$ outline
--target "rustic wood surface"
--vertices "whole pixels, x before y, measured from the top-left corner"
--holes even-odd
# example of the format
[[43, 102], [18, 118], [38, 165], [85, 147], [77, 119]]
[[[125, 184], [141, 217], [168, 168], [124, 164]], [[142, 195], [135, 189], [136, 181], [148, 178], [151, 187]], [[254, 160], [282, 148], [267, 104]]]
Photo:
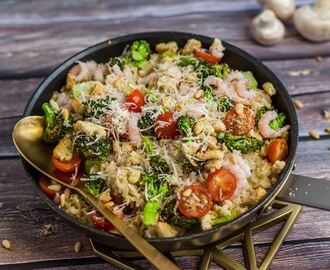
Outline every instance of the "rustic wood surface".
[[[42, 79], [50, 73], [52, 69], [73, 54], [95, 43], [128, 33], [157, 30], [170, 30], [194, 32], [223, 38], [248, 51], [261, 59], [283, 80], [293, 99], [299, 99], [305, 104], [304, 108], [298, 111], [300, 130], [300, 140], [297, 157], [296, 173], [321, 178], [330, 178], [330, 138], [323, 130], [330, 125], [322, 116], [323, 110], [330, 109], [330, 42], [315, 44], [306, 41], [300, 37], [291, 23], [289, 23], [285, 40], [276, 47], [261, 47], [252, 40], [247, 30], [252, 17], [260, 11], [256, 1], [250, 0], [221, 1], [177, 0], [154, 1], [120, 0], [109, 1], [89, 0], [76, 1], [72, 0], [61, 1], [57, 0], [40, 1], [6, 0], [0, 2], [0, 169], [0, 240], [7, 239], [12, 242], [12, 250], [8, 251], [0, 247], [0, 269], [116, 269], [93, 255], [87, 238], [74, 230], [57, 218], [35, 193], [27, 180], [18, 156], [11, 141], [11, 131], [14, 124], [20, 117], [29, 98]], [[303, 207], [303, 210], [270, 269], [330, 269], [330, 214], [324, 211]], [[278, 228], [271, 228], [255, 236], [256, 252], [261, 256], [266, 253]], [[194, 257], [178, 258], [179, 265], [184, 269], [198, 269], [198, 259]], [[58, 229], [51, 236], [40, 237], [40, 231], [45, 224], [53, 224]], [[237, 245], [226, 250], [232, 256], [242, 261], [241, 247]], [[322, 139], [317, 141], [307, 137], [310, 129], [319, 130]], [[309, 70], [310, 74], [298, 77], [292, 76], [292, 71]], [[83, 247], [79, 253], [74, 252], [73, 248], [75, 241], [82, 241]], [[139, 259], [138, 264], [149, 269], [149, 263]], [[296, 1], [301, 5], [312, 1]], [[213, 263], [211, 269], [219, 268]]]

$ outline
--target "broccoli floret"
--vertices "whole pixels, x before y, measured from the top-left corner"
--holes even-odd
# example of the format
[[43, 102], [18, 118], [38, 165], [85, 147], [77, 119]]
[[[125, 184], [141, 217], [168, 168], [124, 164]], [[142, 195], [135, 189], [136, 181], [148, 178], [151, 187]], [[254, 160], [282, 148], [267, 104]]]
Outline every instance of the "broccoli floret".
[[183, 172], [188, 174], [192, 172], [195, 172], [202, 171], [204, 163], [202, 162], [195, 161], [196, 165], [195, 167], [192, 163], [191, 165], [191, 162], [187, 159], [185, 159], [182, 163], [182, 168]]
[[97, 176], [99, 175], [90, 175], [86, 178], [90, 178], [90, 180], [85, 181], [84, 184], [84, 188], [95, 197], [102, 193], [106, 188], [106, 183], [104, 179], [99, 177]]
[[199, 67], [198, 66], [198, 61], [200, 61], [195, 58], [187, 56], [182, 56], [180, 57], [179, 57], [178, 61], [178, 65], [181, 66], [187, 66], [191, 65], [195, 68]]
[[153, 154], [154, 152], [154, 146], [152, 141], [149, 137], [145, 136], [142, 136], [142, 141], [144, 146], [145, 152], [149, 154]]
[[185, 136], [187, 137], [191, 137], [193, 134], [193, 126], [194, 126], [196, 122], [194, 118], [188, 115], [183, 115], [179, 117], [176, 124], [177, 129]]
[[222, 96], [218, 98], [217, 103], [217, 109], [218, 111], [223, 113], [229, 110], [234, 105], [232, 100], [228, 97], [226, 96]]
[[90, 174], [91, 168], [96, 165], [99, 164], [100, 164], [101, 161], [98, 159], [86, 159], [84, 162], [84, 170], [86, 174]]
[[146, 90], [145, 95], [146, 99], [148, 103], [156, 103], [158, 102], [158, 98], [155, 93], [154, 91], [150, 90]]
[[86, 159], [91, 159], [106, 160], [108, 156], [108, 155], [112, 150], [112, 141], [106, 138], [99, 138], [99, 139], [91, 137], [85, 136], [80, 136], [75, 139], [75, 146], [78, 152], [82, 154]]
[[145, 225], [152, 225], [156, 223], [157, 219], [157, 214], [162, 200], [166, 198], [169, 193], [169, 188], [165, 179], [161, 179], [154, 174], [145, 174], [142, 178], [142, 182], [144, 183], [145, 189], [146, 199], [146, 203], [143, 210], [142, 220]]
[[105, 98], [91, 99], [84, 102], [82, 103], [86, 106], [85, 109], [85, 113], [87, 116], [91, 116], [94, 118], [98, 119], [102, 116], [103, 116], [105, 112], [110, 110], [112, 105], [112, 102], [117, 99], [108, 96], [108, 97]]
[[97, 81], [85, 81], [87, 82], [83, 82], [75, 84], [72, 89], [72, 94], [74, 98], [78, 98], [79, 99], [82, 95], [84, 96], [88, 96], [92, 92], [95, 87], [97, 83]]
[[139, 120], [137, 125], [143, 135], [148, 136], [154, 136], [154, 127], [156, 119], [155, 118], [155, 112], [151, 111], [147, 111], [147, 112], [143, 114]]
[[191, 229], [199, 226], [199, 222], [198, 219], [184, 216], [178, 210], [176, 213], [174, 212], [176, 201], [175, 199], [167, 203], [162, 210], [160, 214], [163, 219], [168, 223], [174, 226], [180, 227], [186, 229]]
[[251, 71], [245, 71], [244, 73], [243, 71], [243, 75], [249, 80], [249, 88], [257, 89], [256, 88], [258, 87], [258, 83], [253, 74]]
[[256, 123], [258, 123], [260, 119], [263, 114], [270, 110], [270, 109], [264, 106], [260, 108], [256, 114], [255, 120], [256, 118]]
[[154, 172], [161, 174], [166, 174], [170, 172], [170, 168], [168, 164], [164, 158], [163, 158], [159, 155], [154, 155], [150, 157], [149, 162], [150, 165]]
[[150, 53], [150, 49], [149, 45], [146, 41], [142, 40], [136, 40], [138, 41], [134, 41], [130, 48], [130, 56], [132, 59], [132, 64], [140, 68], [141, 68], [148, 64], [148, 60]]
[[118, 65], [122, 71], [124, 67], [127, 62], [127, 58], [123, 57], [112, 57], [114, 58], [110, 58], [109, 63], [109, 64], [111, 67], [115, 65]]
[[53, 144], [56, 143], [65, 136], [66, 133], [71, 129], [73, 122], [72, 117], [69, 115], [65, 120], [63, 114], [58, 114], [54, 111], [49, 103], [43, 103], [42, 108], [43, 111], [45, 116], [45, 124], [46, 126], [44, 130], [42, 135], [42, 139], [44, 142]]
[[274, 120], [270, 121], [269, 125], [272, 129], [277, 130], [281, 128], [284, 124], [286, 119], [286, 115], [284, 113], [280, 113]]
[[264, 142], [255, 138], [251, 137], [235, 135], [230, 133], [220, 133], [217, 138], [220, 143], [224, 143], [231, 151], [236, 150], [237, 150], [244, 154], [250, 152], [254, 152], [261, 148], [263, 146]]
[[212, 74], [217, 77], [224, 79], [226, 79], [230, 70], [230, 69], [229, 65], [225, 63], [226, 64], [216, 64], [212, 66]]
[[204, 90], [203, 97], [204, 99], [209, 102], [213, 100], [213, 91], [212, 87], [206, 86], [204, 87], [203, 88], [203, 92]]

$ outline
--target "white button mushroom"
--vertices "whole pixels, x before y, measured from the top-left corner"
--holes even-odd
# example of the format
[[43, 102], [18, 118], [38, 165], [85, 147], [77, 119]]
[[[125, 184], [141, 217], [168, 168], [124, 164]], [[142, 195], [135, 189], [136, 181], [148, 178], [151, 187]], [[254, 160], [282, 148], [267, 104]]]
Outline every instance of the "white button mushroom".
[[316, 0], [314, 7], [306, 5], [301, 7], [302, 8], [297, 9], [294, 15], [294, 23], [299, 33], [305, 38], [311, 41], [320, 42], [330, 40], [330, 0]]
[[258, 0], [258, 2], [266, 8], [272, 10], [278, 18], [285, 22], [286, 21], [287, 21], [293, 16], [295, 9], [295, 1], [293, 0]]
[[273, 11], [269, 10], [265, 10], [252, 20], [250, 27], [250, 31], [252, 35], [256, 40], [258, 42], [263, 45], [268, 45], [266, 46], [274, 45], [278, 43], [283, 40], [285, 32], [285, 28], [282, 22], [278, 19], [276, 17]]

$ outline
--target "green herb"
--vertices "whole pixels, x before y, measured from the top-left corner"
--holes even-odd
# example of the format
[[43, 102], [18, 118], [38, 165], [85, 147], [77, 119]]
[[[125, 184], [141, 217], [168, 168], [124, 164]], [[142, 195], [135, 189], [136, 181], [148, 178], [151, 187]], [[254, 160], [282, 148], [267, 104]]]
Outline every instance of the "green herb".
[[217, 107], [218, 111], [223, 113], [227, 111], [232, 107], [233, 107], [234, 103], [233, 102], [229, 97], [225, 96], [222, 96], [218, 98], [217, 103]]
[[158, 102], [158, 98], [155, 92], [151, 90], [146, 90], [146, 96], [147, 102], [153, 103], [157, 103]]
[[188, 159], [184, 159], [182, 163], [182, 169], [184, 173], [188, 174], [192, 172], [194, 172], [199, 173], [197, 172], [202, 171], [204, 163], [203, 162], [195, 161], [196, 165], [194, 166]]
[[286, 119], [286, 115], [284, 113], [280, 113], [274, 120], [270, 121], [269, 125], [272, 129], [277, 130], [281, 128], [284, 124]]
[[263, 146], [264, 142], [255, 138], [251, 137], [235, 135], [230, 133], [220, 133], [217, 138], [220, 143], [224, 143], [231, 151], [236, 150], [240, 151], [242, 153], [254, 152], [261, 148]]
[[164, 174], [169, 173], [170, 169], [170, 168], [168, 164], [164, 158], [163, 158], [159, 155], [154, 155], [150, 157], [149, 161], [150, 165], [154, 172], [158, 173], [159, 174]]

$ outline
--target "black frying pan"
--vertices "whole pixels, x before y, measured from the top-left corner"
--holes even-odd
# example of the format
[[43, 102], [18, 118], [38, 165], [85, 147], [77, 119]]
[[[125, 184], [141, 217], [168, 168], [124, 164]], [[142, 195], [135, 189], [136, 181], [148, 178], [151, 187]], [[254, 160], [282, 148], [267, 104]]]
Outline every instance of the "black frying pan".
[[[223, 61], [227, 63], [233, 68], [241, 70], [251, 70], [260, 84], [268, 81], [272, 82], [277, 90], [276, 94], [273, 98], [273, 102], [277, 108], [288, 116], [288, 121], [291, 127], [289, 138], [289, 155], [287, 163], [285, 167], [279, 176], [276, 184], [270, 189], [265, 197], [246, 212], [229, 222], [214, 227], [210, 230], [206, 231], [202, 231], [190, 232], [182, 236], [162, 239], [158, 238], [149, 240], [155, 247], [162, 251], [169, 251], [192, 248], [205, 245], [220, 239], [228, 235], [242, 227], [255, 218], [265, 206], [269, 205], [273, 199], [277, 196], [289, 178], [295, 164], [295, 158], [298, 139], [298, 127], [297, 116], [293, 104], [285, 87], [273, 72], [258, 60], [244, 51], [224, 41], [223, 43], [226, 49]], [[65, 83], [66, 76], [71, 67], [79, 60], [83, 61], [94, 60], [101, 63], [107, 61], [110, 57], [119, 56], [127, 45], [131, 44], [135, 40], [142, 39], [148, 41], [152, 48], [159, 42], [176, 41], [182, 48], [188, 39], [193, 38], [200, 40], [207, 49], [213, 43], [213, 38], [205, 36], [188, 33], [172, 32], [148, 32], [128, 35], [112, 39], [93, 46], [77, 54], [66, 61], [54, 70], [39, 86], [25, 108], [24, 115], [41, 115], [41, 107], [42, 103], [49, 100], [53, 92], [61, 88]], [[123, 237], [102, 231], [87, 225], [81, 223], [58, 208], [39, 188], [37, 183], [38, 173], [29, 165], [24, 161], [22, 161], [25, 169], [34, 188], [38, 194], [54, 212], [73, 227], [78, 230], [84, 233], [93, 239], [106, 245], [121, 249], [129, 250], [134, 248]], [[312, 204], [322, 208], [328, 208], [330, 203], [320, 200], [327, 195], [328, 193], [313, 199]], [[311, 205], [308, 199], [297, 196], [291, 199], [286, 193], [282, 191], [282, 196], [288, 200], [292, 200]], [[296, 184], [299, 184], [299, 179], [295, 179]], [[327, 190], [323, 188], [320, 192]]]

